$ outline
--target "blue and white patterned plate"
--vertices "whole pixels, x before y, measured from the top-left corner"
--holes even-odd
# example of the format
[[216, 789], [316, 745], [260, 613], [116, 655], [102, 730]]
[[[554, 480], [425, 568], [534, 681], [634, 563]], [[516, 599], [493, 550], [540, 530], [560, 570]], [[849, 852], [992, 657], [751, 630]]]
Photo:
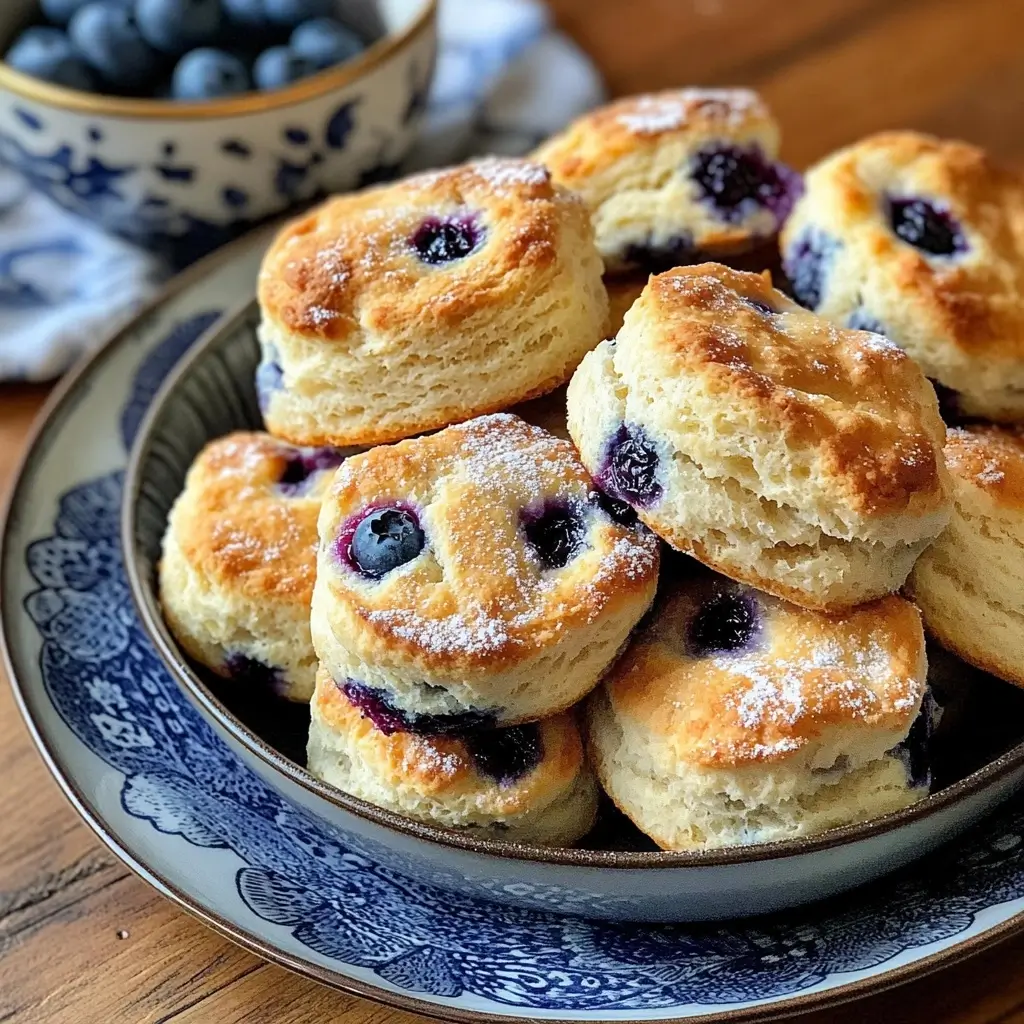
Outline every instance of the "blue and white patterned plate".
[[981, 828], [900, 874], [824, 904], [743, 923], [709, 926], [616, 925], [502, 906], [410, 881], [337, 837], [278, 796], [234, 755], [178, 689], [139, 624], [126, 584], [119, 535], [119, 508], [128, 448], [159, 383], [183, 351], [229, 307], [248, 297], [267, 235], [262, 233], [229, 247], [177, 280], [159, 302], [104, 348], [54, 399], [12, 494], [0, 568], [0, 609], [9, 671], [33, 737], [63, 789], [103, 842], [157, 888], [241, 944], [277, 962], [342, 988], [449, 1020], [514, 1019], [579, 1021], [755, 1019], [820, 1005], [896, 983], [982, 948], [1024, 926], [1024, 802], [1010, 803]]

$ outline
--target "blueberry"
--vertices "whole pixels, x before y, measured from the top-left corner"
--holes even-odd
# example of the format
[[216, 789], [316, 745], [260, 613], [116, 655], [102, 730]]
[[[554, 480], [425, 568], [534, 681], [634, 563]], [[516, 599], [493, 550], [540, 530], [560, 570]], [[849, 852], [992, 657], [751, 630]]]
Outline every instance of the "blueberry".
[[441, 714], [418, 714], [404, 711], [395, 705], [384, 690], [367, 686], [350, 680], [342, 684], [337, 684], [351, 704], [360, 710], [363, 716], [369, 719], [378, 730], [387, 736], [399, 732], [408, 732], [418, 735], [449, 735], [465, 733], [475, 729], [493, 727], [495, 715], [491, 712], [472, 710], [447, 715]]
[[172, 97], [177, 100], [204, 100], [241, 94], [249, 90], [251, 86], [248, 70], [240, 59], [223, 51], [212, 48], [198, 48], [184, 55], [174, 69], [172, 81]]
[[536, 768], [543, 758], [543, 747], [540, 729], [536, 722], [499, 729], [477, 731], [463, 737], [468, 751], [477, 771], [504, 786], [509, 785]]
[[950, 213], [923, 199], [890, 199], [889, 210], [891, 226], [896, 235], [913, 246], [931, 255], [946, 256], [963, 253], [968, 247], [960, 225]]
[[[53, 25], [66, 26], [76, 12], [92, 0], [41, 0], [40, 6], [44, 17]], [[118, 0], [125, 6], [130, 6], [133, 0]]]
[[659, 500], [663, 489], [657, 478], [659, 458], [653, 444], [639, 426], [623, 424], [608, 443], [602, 469], [598, 472], [597, 482], [610, 496], [635, 506], [647, 507]]
[[223, 11], [229, 21], [236, 27], [263, 32], [269, 28], [269, 21], [265, 6], [264, 0], [221, 0]]
[[[309, 60], [320, 70], [342, 63], [359, 54], [364, 48], [362, 40], [351, 30], [336, 20], [325, 16], [302, 22], [293, 32], [290, 39], [290, 47], [296, 54]], [[267, 0], [269, 6], [272, 0]]]
[[702, 150], [695, 155], [689, 169], [690, 176], [697, 185], [703, 199], [727, 222], [738, 223], [759, 209], [768, 209], [780, 223], [788, 214], [800, 190], [800, 179], [792, 170], [784, 165], [767, 160], [759, 148], [719, 145]]
[[311, 19], [328, 18], [334, 14], [336, 5], [332, 0], [263, 0], [265, 9], [269, 20], [276, 25], [294, 27]]
[[783, 270], [788, 280], [790, 293], [798, 303], [811, 310], [817, 309], [821, 302], [832, 260], [839, 244], [830, 236], [812, 229], [802, 233], [785, 254], [783, 260]]
[[109, 84], [118, 89], [137, 91], [152, 84], [159, 72], [161, 63], [157, 54], [142, 36], [131, 9], [114, 0], [95, 0], [76, 11], [69, 25], [69, 35], [77, 53]]
[[297, 449], [286, 460], [279, 479], [279, 487], [284, 494], [291, 496], [299, 496], [306, 492], [309, 482], [316, 474], [337, 468], [345, 457], [338, 449], [330, 447], [307, 449]]
[[50, 27], [32, 27], [20, 34], [6, 55], [5, 60], [12, 68], [36, 78], [81, 91], [93, 91], [96, 87], [96, 79], [91, 69], [75, 52], [67, 35], [59, 29]]
[[631, 243], [625, 247], [622, 257], [625, 263], [651, 273], [659, 273], [677, 266], [688, 265], [698, 261], [698, 255], [691, 236], [680, 234], [668, 238], [656, 244], [651, 238], [641, 242]]
[[215, 43], [221, 27], [222, 13], [220, 0], [136, 0], [135, 14], [140, 32], [149, 44], [161, 51], [177, 56], [193, 48]]
[[430, 218], [424, 221], [411, 238], [411, 244], [422, 261], [429, 264], [436, 265], [464, 258], [473, 252], [481, 242], [482, 233], [473, 217]]
[[757, 614], [752, 600], [744, 595], [721, 593], [704, 603], [690, 623], [688, 631], [688, 647], [695, 656], [701, 657], [714, 653], [735, 651], [748, 645], [757, 629]]
[[584, 548], [584, 525], [579, 508], [565, 502], [548, 504], [539, 509], [524, 509], [522, 515], [522, 525], [528, 543], [544, 565], [550, 568], [563, 568]]
[[352, 535], [350, 546], [351, 561], [359, 572], [373, 579], [379, 579], [396, 568], [416, 558], [423, 549], [425, 542], [425, 536], [414, 513], [400, 508], [388, 507], [374, 510], [362, 518]]
[[264, 91], [278, 89], [316, 73], [319, 69], [311, 60], [296, 53], [288, 46], [274, 46], [261, 53], [255, 61], [253, 69], [253, 79], [257, 88]]

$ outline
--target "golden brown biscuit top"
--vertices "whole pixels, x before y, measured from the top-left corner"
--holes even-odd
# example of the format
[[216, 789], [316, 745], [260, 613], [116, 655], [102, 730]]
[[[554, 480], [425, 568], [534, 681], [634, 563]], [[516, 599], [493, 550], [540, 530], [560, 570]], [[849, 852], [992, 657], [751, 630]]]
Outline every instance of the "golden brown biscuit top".
[[708, 138], [745, 140], [753, 136], [763, 136], [773, 157], [778, 146], [778, 130], [768, 108], [755, 92], [745, 89], [714, 89], [686, 88], [624, 98], [585, 114], [535, 152], [534, 158], [549, 168], [557, 181], [570, 187], [577, 187], [626, 156], [645, 149], [653, 149], [668, 139], [685, 139], [700, 142]]
[[[325, 605], [329, 618], [342, 616], [389, 647], [436, 669], [470, 670], [519, 662], [560, 641], [565, 632], [582, 628], [647, 594], [657, 576], [658, 542], [643, 526], [623, 526], [607, 513], [572, 445], [508, 413], [479, 418], [431, 435], [368, 451], [347, 461], [332, 482], [320, 519], [320, 584], [329, 588], [330, 600]], [[416, 511], [426, 544], [417, 557], [376, 580], [366, 578], [353, 566], [345, 539], [367, 512], [396, 503]], [[562, 566], [551, 565], [529, 538], [532, 524], [568, 522], [571, 555]]]
[[914, 362], [897, 346], [876, 333], [841, 329], [803, 309], [771, 286], [767, 276], [731, 270], [715, 263], [676, 269], [653, 277], [628, 315], [618, 341], [633, 345], [632, 363], [646, 364], [667, 378], [690, 377], [716, 400], [743, 410], [762, 437], [776, 435], [788, 447], [819, 452], [821, 469], [851, 508], [863, 515], [882, 515], [906, 509], [912, 502], [918, 511], [946, 504], [941, 468], [941, 448], [945, 434], [934, 391]]
[[333, 451], [297, 448], [262, 433], [237, 432], [211, 442], [200, 452], [188, 473], [185, 487], [170, 516], [171, 531], [183, 554], [197, 572], [251, 600], [267, 597], [309, 605], [315, 578], [317, 542], [316, 524], [322, 497], [334, 467], [308, 473], [309, 466], [341, 462]]
[[[805, 195], [784, 238], [786, 247], [804, 227], [820, 230], [852, 249], [887, 290], [901, 293], [927, 331], [949, 340], [970, 354], [984, 353], [1001, 360], [1024, 358], [1024, 178], [998, 167], [984, 151], [966, 143], [905, 131], [876, 134], [833, 154], [805, 173]], [[933, 256], [896, 235], [890, 217], [891, 201], [926, 200], [941, 213], [949, 215], [963, 237], [964, 252]]]
[[[394, 184], [334, 198], [283, 228], [264, 258], [257, 288], [263, 316], [283, 330], [312, 338], [356, 344], [361, 334], [386, 335], [415, 327], [427, 340], [432, 327], [451, 327], [482, 311], [507, 307], [547, 287], [567, 224], [587, 238], [593, 236], [579, 198], [553, 184], [546, 169], [527, 161], [493, 158], [444, 170], [417, 175]], [[476, 246], [463, 257], [432, 264], [419, 256], [416, 245], [422, 233], [447, 227], [465, 234]]]
[[[609, 674], [605, 685], [615, 713], [655, 736], [672, 761], [715, 768], [783, 762], [835, 733], [856, 746], [856, 730], [876, 729], [906, 734], [919, 710], [927, 684], [923, 627], [916, 606], [893, 595], [838, 615], [809, 611], [701, 569], [664, 585], [653, 618]], [[727, 645], [745, 637], [747, 641], [730, 649]]]
[[954, 484], [968, 484], [985, 493], [994, 504], [1012, 510], [1024, 509], [1024, 433], [1022, 429], [979, 424], [949, 429], [944, 454]]
[[427, 736], [399, 731], [387, 735], [355, 706], [322, 666], [318, 670], [314, 697], [315, 711], [329, 728], [346, 736], [382, 780], [393, 787], [411, 786], [425, 797], [448, 799], [470, 796], [492, 814], [513, 816], [538, 807], [569, 787], [584, 767], [583, 747], [575, 717], [571, 712], [552, 716], [536, 724], [511, 728], [532, 733], [540, 755], [534, 766], [515, 779], [501, 780], [480, 769], [480, 752], [486, 754], [490, 740], [511, 730], [478, 731], [468, 736]]

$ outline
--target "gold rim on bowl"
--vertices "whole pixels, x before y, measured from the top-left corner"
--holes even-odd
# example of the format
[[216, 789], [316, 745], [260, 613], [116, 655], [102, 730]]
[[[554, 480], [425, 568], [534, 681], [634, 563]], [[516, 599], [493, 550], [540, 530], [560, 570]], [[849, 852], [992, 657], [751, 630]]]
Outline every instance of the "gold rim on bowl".
[[121, 513], [121, 545], [130, 592], [141, 623], [159, 656], [189, 698], [220, 732], [292, 783], [329, 804], [398, 833], [444, 846], [505, 859], [589, 868], [656, 869], [734, 865], [808, 855], [872, 838], [898, 829], [942, 811], [983, 790], [1024, 765], [1024, 743], [1020, 743], [965, 777], [905, 808], [861, 822], [841, 826], [816, 835], [706, 851], [659, 851], [639, 852], [552, 847], [514, 843], [415, 820], [375, 806], [323, 782], [272, 747], [227, 708], [196, 673], [164, 623], [154, 586], [142, 577], [135, 542], [138, 501], [156, 420], [164, 404], [222, 333], [232, 330], [254, 305], [251, 299], [223, 315], [195, 342], [173, 368], [152, 399], [137, 432], [126, 466]]
[[383, 36], [359, 55], [334, 68], [320, 72], [283, 89], [266, 92], [254, 92], [214, 101], [185, 103], [167, 100], [107, 96], [88, 93], [45, 82], [18, 71], [0, 60], [0, 87], [26, 99], [51, 107], [99, 116], [190, 120], [254, 114], [269, 110], [286, 107], [326, 94], [356, 81], [410, 44], [424, 32], [432, 29], [436, 20], [439, 0], [424, 0], [421, 11], [400, 31]]

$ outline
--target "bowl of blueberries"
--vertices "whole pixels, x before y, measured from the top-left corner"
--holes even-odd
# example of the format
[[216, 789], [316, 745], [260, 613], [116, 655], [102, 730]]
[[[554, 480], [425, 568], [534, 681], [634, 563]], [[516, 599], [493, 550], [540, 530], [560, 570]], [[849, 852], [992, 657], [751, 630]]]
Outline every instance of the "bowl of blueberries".
[[0, 160], [63, 206], [182, 265], [270, 217], [328, 194], [393, 177], [415, 136], [434, 66], [436, 0], [5, 0], [0, 11]]

